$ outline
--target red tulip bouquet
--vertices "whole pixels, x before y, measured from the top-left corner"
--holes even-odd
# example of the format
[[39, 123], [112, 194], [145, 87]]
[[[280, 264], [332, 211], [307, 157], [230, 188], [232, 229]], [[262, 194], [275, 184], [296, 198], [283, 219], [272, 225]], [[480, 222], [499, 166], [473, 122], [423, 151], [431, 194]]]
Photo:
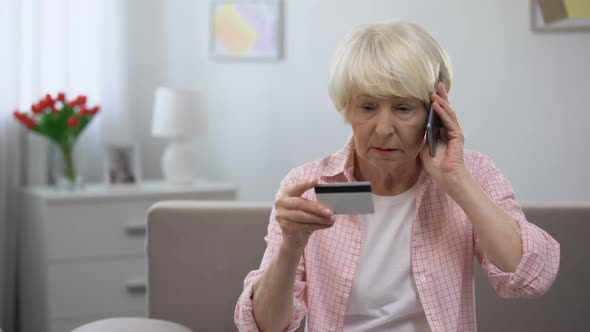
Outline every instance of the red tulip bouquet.
[[77, 180], [77, 176], [74, 163], [73, 152], [74, 145], [80, 135], [100, 110], [99, 106], [88, 108], [86, 104], [87, 96], [79, 96], [73, 100], [67, 101], [64, 93], [59, 93], [55, 99], [49, 94], [47, 95], [37, 103], [32, 104], [30, 113], [15, 111], [14, 115], [16, 119], [32, 131], [49, 139], [58, 146], [63, 158], [64, 164], [64, 178], [73, 185]]

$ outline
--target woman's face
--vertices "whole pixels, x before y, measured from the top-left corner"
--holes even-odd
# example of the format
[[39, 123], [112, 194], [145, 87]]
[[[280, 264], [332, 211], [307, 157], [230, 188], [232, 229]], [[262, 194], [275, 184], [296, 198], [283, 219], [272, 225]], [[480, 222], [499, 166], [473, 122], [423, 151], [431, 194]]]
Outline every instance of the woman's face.
[[360, 94], [354, 96], [348, 106], [347, 117], [352, 127], [357, 156], [360, 162], [365, 162], [385, 172], [401, 171], [405, 167], [414, 165], [422, 142], [424, 137], [427, 114], [424, 104], [419, 99], [411, 98], [392, 97], [384, 99]]

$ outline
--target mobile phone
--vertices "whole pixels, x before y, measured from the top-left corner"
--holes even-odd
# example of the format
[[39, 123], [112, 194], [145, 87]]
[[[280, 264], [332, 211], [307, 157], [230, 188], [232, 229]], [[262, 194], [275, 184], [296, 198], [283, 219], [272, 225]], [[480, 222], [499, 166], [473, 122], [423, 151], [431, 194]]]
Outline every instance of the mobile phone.
[[317, 201], [318, 201], [330, 207], [336, 215], [341, 214], [374, 214], [374, 209], [372, 193], [370, 182], [365, 182], [337, 183], [317, 184], [314, 189], [316, 194]]
[[[440, 117], [436, 112], [433, 107], [433, 103], [430, 103], [430, 105], [426, 127], [426, 134], [429, 147], [429, 152], [431, 157], [434, 157], [436, 154], [436, 147], [440, 134], [440, 128], [442, 124]], [[441, 82], [441, 76], [440, 72], [438, 78], [435, 84], [435, 92], [438, 96], [438, 83]]]

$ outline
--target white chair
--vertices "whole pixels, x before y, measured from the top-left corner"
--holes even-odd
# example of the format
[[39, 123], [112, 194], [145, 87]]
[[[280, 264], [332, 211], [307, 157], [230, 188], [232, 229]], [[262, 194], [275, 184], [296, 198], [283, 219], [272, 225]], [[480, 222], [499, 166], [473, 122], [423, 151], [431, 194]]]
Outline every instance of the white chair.
[[109, 319], [106, 319], [89, 323], [72, 330], [72, 332], [192, 332], [191, 330], [179, 324], [161, 320], [142, 318], [113, 318]]

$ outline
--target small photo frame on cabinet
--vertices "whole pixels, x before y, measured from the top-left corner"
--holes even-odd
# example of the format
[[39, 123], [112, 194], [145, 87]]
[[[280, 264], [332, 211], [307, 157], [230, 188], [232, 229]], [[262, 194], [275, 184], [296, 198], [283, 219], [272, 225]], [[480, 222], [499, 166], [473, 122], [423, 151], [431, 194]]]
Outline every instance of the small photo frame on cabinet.
[[579, 31], [583, 31], [590, 32], [590, 0], [531, 0], [531, 30], [538, 32], [551, 32], [568, 31], [572, 32]]
[[104, 147], [104, 167], [103, 165], [105, 182], [109, 185], [137, 185], [140, 181], [140, 173], [141, 175], [139, 153], [138, 148], [136, 144], [105, 144]]

